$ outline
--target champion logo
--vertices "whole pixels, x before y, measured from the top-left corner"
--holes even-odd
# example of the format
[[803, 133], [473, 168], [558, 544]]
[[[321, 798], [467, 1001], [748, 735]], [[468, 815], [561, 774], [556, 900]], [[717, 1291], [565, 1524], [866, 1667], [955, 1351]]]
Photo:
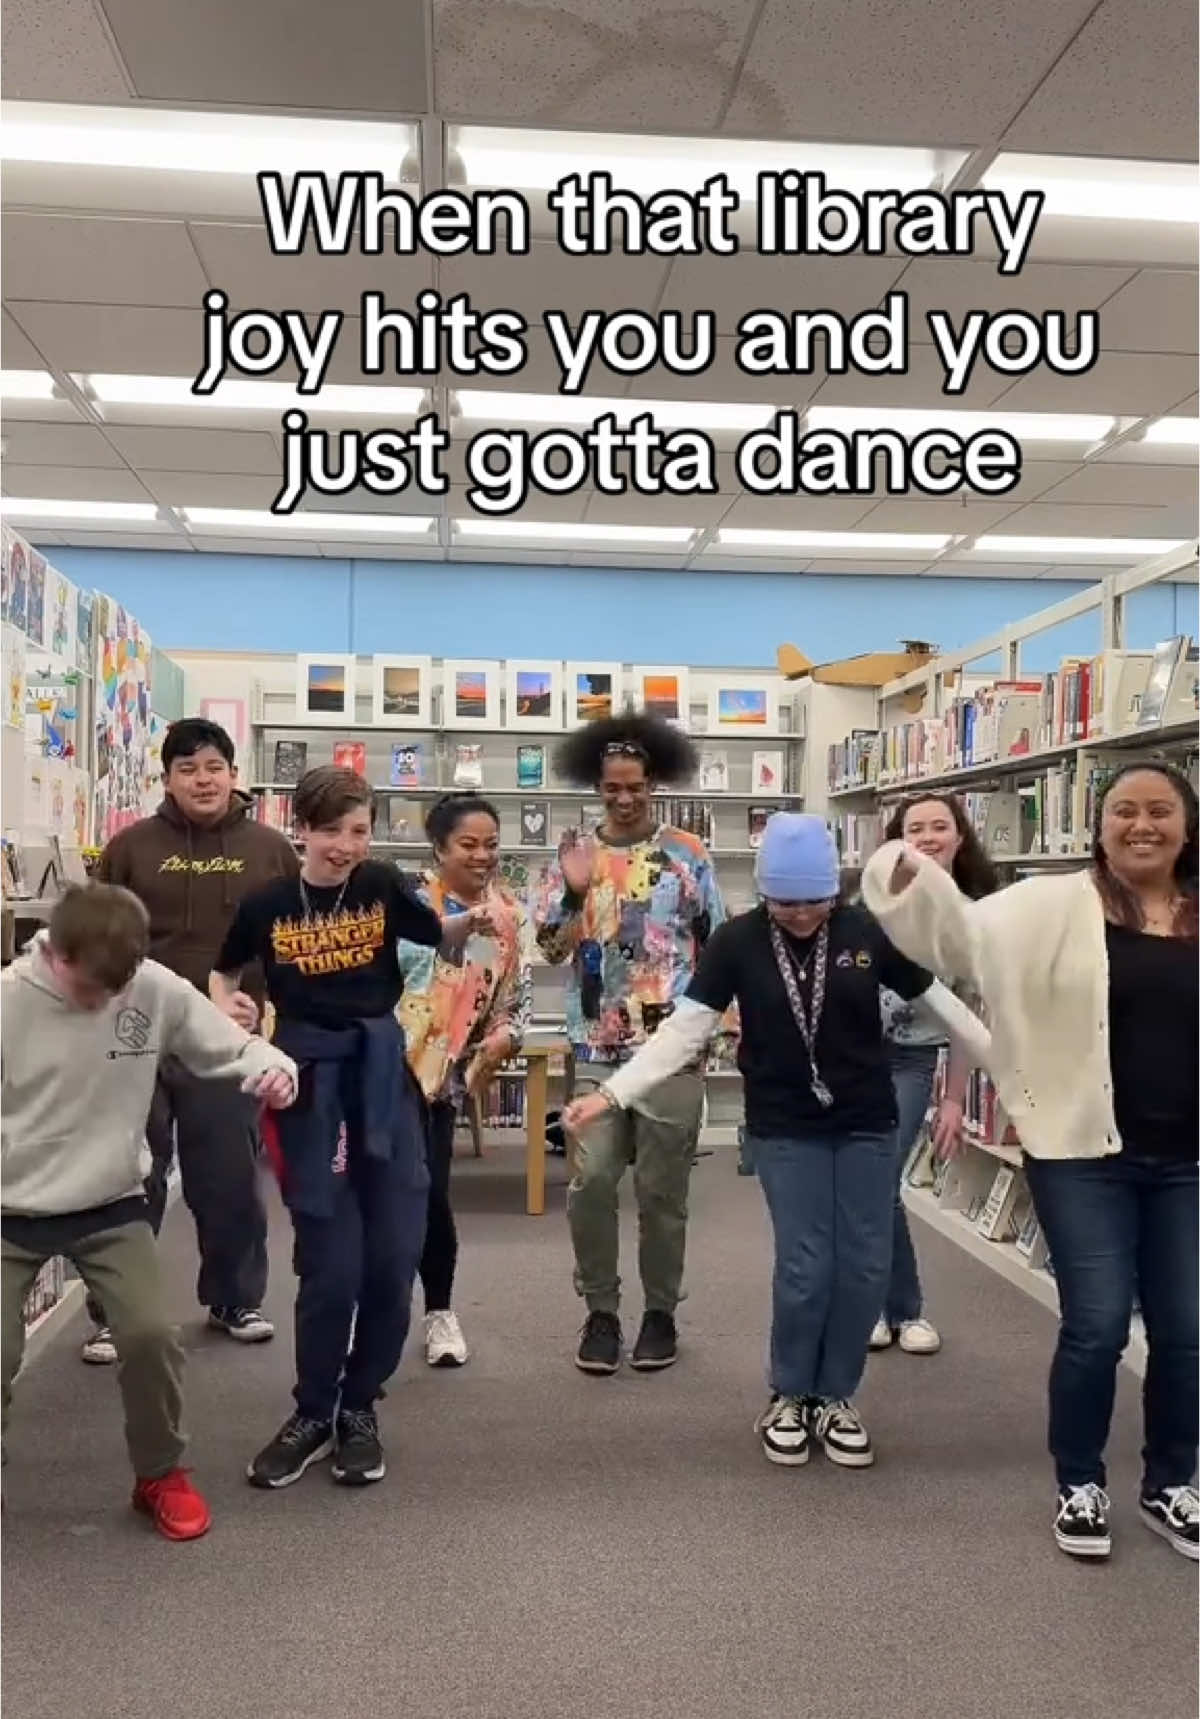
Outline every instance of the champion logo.
[[339, 1127], [337, 1142], [331, 1165], [333, 1174], [345, 1174], [348, 1166], [348, 1139], [346, 1126], [344, 1122]]

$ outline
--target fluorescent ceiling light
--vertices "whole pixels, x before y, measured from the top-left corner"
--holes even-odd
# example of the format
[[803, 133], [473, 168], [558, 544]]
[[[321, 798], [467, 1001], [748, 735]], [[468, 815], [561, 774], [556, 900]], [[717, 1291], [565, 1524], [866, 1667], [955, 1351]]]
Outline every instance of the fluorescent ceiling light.
[[1091, 415], [962, 411], [953, 408], [915, 409], [813, 407], [808, 411], [806, 421], [808, 430], [835, 430], [850, 434], [856, 431], [892, 429], [913, 437], [928, 429], [945, 429], [966, 437], [988, 430], [1009, 432], [1018, 442], [1041, 441], [1092, 444], [1103, 440], [1115, 427], [1115, 417]]
[[1200, 220], [1200, 186], [1195, 165], [1187, 162], [1152, 162], [1099, 158], [1071, 158], [1002, 152], [981, 180], [985, 190], [999, 190], [1010, 196], [1029, 190], [1041, 190], [1046, 197], [1042, 216], [1052, 216], [1145, 222], [1195, 223]]
[[54, 397], [55, 380], [48, 372], [33, 370], [6, 370], [0, 371], [0, 398], [15, 400], [47, 400]]
[[1051, 559], [1076, 558], [1102, 562], [1140, 559], [1166, 553], [1181, 546], [1183, 540], [1153, 539], [1044, 537], [1009, 536], [1001, 534], [985, 534], [976, 538], [971, 553], [1002, 558], [1027, 555]]
[[499, 541], [517, 540], [563, 543], [599, 543], [615, 545], [687, 545], [695, 536], [694, 528], [551, 522], [530, 522], [522, 520], [479, 520], [467, 518], [453, 520], [456, 534], [464, 538]]
[[717, 532], [717, 541], [721, 547], [769, 550], [788, 548], [808, 550], [828, 550], [845, 549], [853, 551], [906, 550], [921, 553], [940, 550], [950, 542], [950, 534], [921, 534], [722, 528]]
[[450, 153], [461, 161], [467, 185], [547, 191], [568, 174], [607, 171], [616, 187], [644, 194], [666, 189], [695, 192], [713, 175], [723, 173], [745, 203], [757, 200], [757, 175], [764, 172], [824, 172], [829, 185], [856, 191], [871, 189], [916, 190], [949, 180], [966, 158], [965, 152], [896, 146], [790, 143], [722, 139], [716, 151], [711, 137], [666, 137], [452, 125], [448, 140]]
[[153, 503], [109, 502], [85, 500], [34, 498], [22, 499], [4, 497], [0, 499], [0, 511], [5, 517], [25, 521], [68, 520], [102, 522], [143, 522], [157, 520], [159, 507]]
[[576, 397], [495, 390], [458, 390], [455, 395], [464, 420], [497, 424], [536, 423], [560, 427], [585, 428], [605, 414], [612, 413], [620, 425], [628, 424], [634, 417], [649, 413], [659, 427], [738, 432], [769, 426], [778, 408], [769, 404], [621, 398], [593, 396]]
[[350, 416], [412, 416], [417, 412], [425, 393], [420, 388], [326, 385], [315, 395], [300, 395], [294, 384], [264, 381], [223, 381], [211, 395], [193, 394], [191, 377], [88, 373], [71, 377], [101, 405], [138, 406], [208, 410], [262, 411], [275, 414], [296, 407], [312, 415], [331, 414]]
[[1, 110], [0, 157], [4, 161], [246, 176], [274, 168], [288, 177], [307, 169], [335, 175], [344, 171], [379, 171], [393, 184], [399, 181], [402, 163], [415, 149], [416, 127], [405, 123], [377, 123], [241, 113], [94, 107], [31, 102], [5, 102]]
[[304, 511], [283, 515], [264, 510], [183, 507], [178, 510], [188, 526], [234, 533], [267, 531], [280, 534], [297, 533], [335, 538], [346, 534], [367, 535], [382, 538], [419, 538], [429, 535], [434, 524], [433, 517], [422, 516]]
[[1200, 417], [1165, 417], [1148, 426], [1140, 440], [1148, 443], [1179, 446], [1200, 445]]

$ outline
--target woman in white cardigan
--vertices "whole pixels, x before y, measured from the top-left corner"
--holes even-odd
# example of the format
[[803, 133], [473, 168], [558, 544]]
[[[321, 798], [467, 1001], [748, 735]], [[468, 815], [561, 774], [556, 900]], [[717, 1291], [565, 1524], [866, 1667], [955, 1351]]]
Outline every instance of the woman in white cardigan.
[[1059, 1488], [1054, 1534], [1061, 1549], [1075, 1555], [1106, 1556], [1112, 1548], [1103, 1454], [1113, 1407], [1116, 1367], [1127, 1340], [1135, 1294], [1140, 1298], [1148, 1339], [1142, 1517], [1189, 1559], [1200, 1555], [1200, 1504], [1195, 1487], [1197, 1439], [1197, 1035], [1197, 795], [1187, 779], [1167, 765], [1128, 764], [1109, 781], [1098, 805], [1092, 865], [1081, 872], [1029, 879], [981, 901], [967, 902], [942, 869], [897, 841], [882, 846], [863, 872], [864, 899], [899, 949], [936, 971], [966, 980], [981, 993], [992, 1033], [990, 1071], [1024, 1147], [1028, 1182], [1051, 1255], [1062, 1306], [1062, 1324], [1050, 1382], [1050, 1442]]

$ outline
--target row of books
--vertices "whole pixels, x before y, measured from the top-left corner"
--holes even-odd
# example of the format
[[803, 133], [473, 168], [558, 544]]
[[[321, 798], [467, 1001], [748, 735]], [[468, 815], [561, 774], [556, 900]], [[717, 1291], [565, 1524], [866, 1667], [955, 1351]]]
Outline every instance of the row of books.
[[1053, 674], [1012, 681], [998, 681], [967, 696], [951, 699], [941, 717], [916, 717], [877, 733], [860, 729], [828, 749], [827, 778], [831, 790], [901, 782], [1041, 752], [1062, 745], [1194, 720], [1197, 715], [1197, 649], [1188, 636], [1179, 634], [1149, 651], [1109, 651], [1092, 658], [1068, 657]]
[[65, 1292], [67, 1278], [64, 1259], [56, 1256], [46, 1261], [40, 1269], [26, 1298], [23, 1307], [24, 1321], [27, 1328], [62, 1299]]

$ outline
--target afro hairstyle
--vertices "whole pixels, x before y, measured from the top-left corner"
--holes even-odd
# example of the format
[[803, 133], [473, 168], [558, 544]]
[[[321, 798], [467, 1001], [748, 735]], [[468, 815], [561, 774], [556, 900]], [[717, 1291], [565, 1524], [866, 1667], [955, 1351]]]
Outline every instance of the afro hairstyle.
[[685, 785], [695, 776], [699, 761], [697, 750], [681, 729], [660, 718], [632, 711], [589, 722], [572, 732], [555, 754], [556, 769], [575, 786], [593, 788], [601, 781], [605, 759], [614, 748], [627, 748], [630, 756], [639, 756], [644, 760], [647, 776], [654, 785], [668, 787]]

